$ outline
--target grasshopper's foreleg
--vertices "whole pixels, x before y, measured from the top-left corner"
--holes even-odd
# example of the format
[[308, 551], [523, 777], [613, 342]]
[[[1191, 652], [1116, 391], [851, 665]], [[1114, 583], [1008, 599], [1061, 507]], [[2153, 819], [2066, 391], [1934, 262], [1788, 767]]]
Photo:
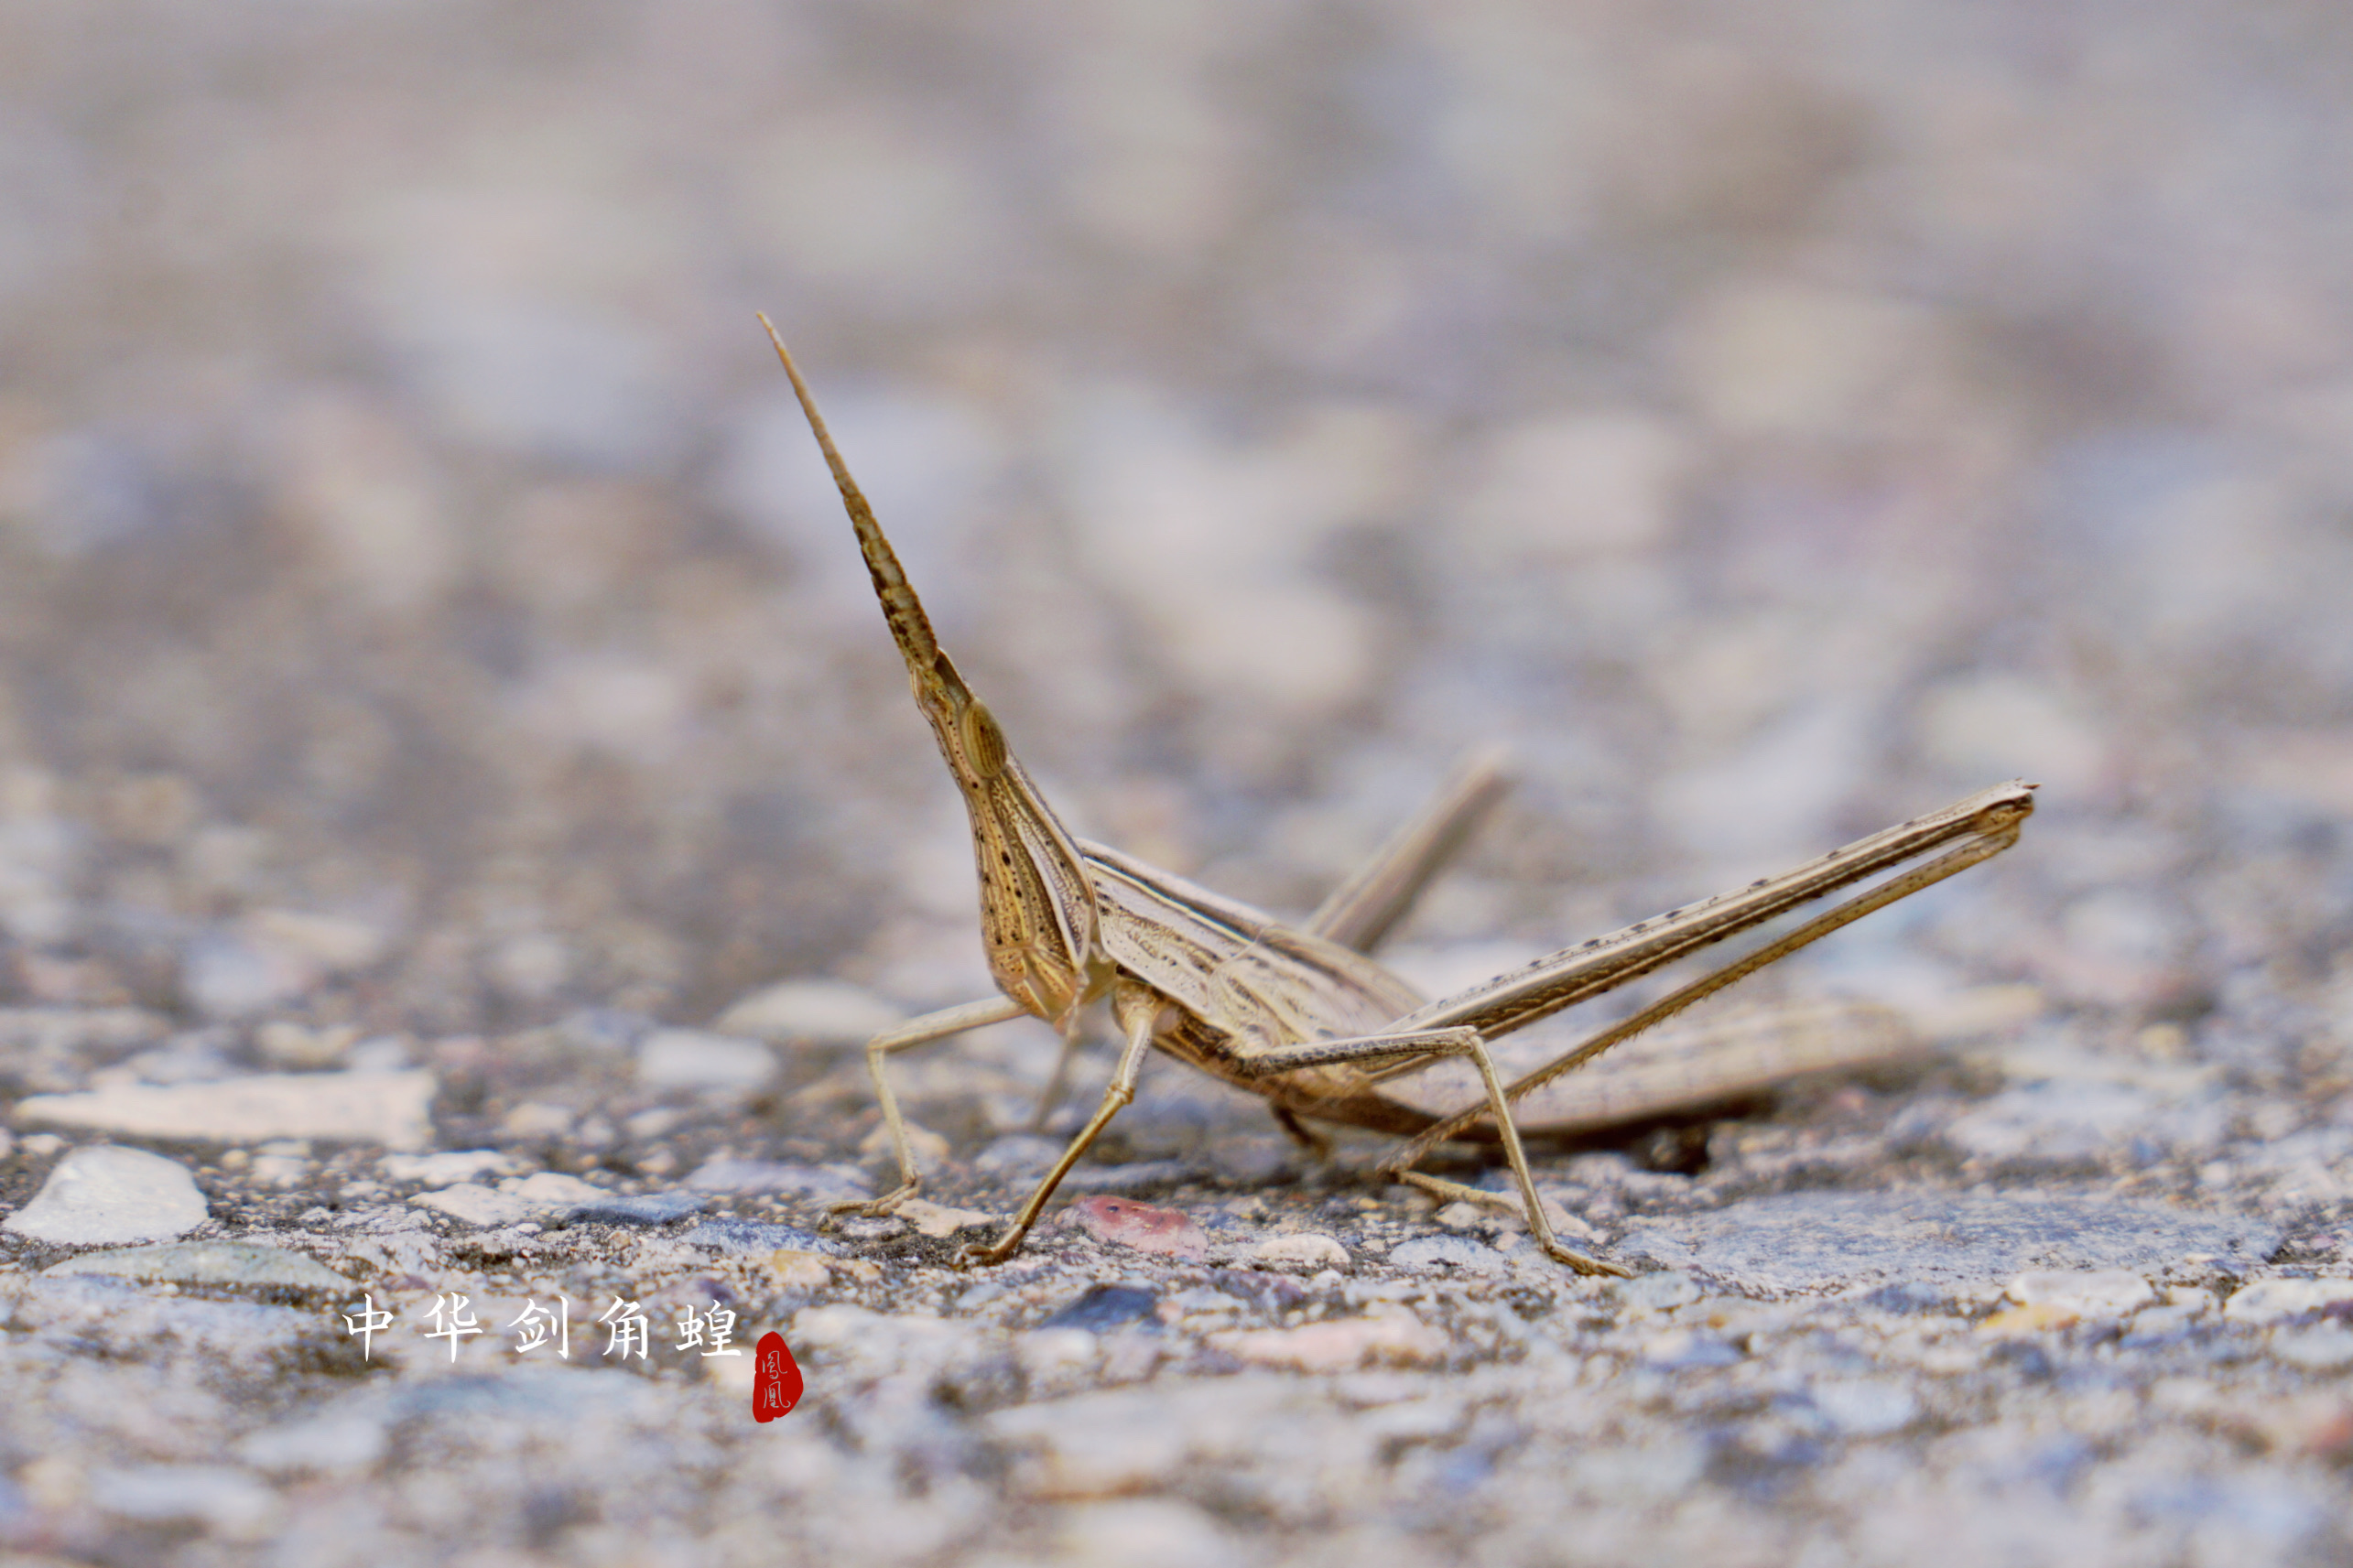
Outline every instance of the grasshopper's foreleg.
[[1016, 1251], [1061, 1181], [1084, 1154], [1113, 1117], [1133, 1100], [1144, 1057], [1151, 1044], [1161, 1009], [1154, 1004], [1129, 1008], [1122, 1021], [1129, 1035], [1108, 1089], [1095, 1114], [1071, 1142], [996, 1242], [984, 1247], [968, 1246], [958, 1253], [956, 1261], [959, 1267], [1003, 1262]]
[[[1518, 1186], [1531, 1232], [1546, 1253], [1580, 1273], [1625, 1277], [1629, 1271], [1569, 1248], [1556, 1237], [1544, 1210], [1500, 1077], [1483, 1038], [1472, 1028], [1456, 1027], [1297, 1044], [1254, 1054], [1237, 1064], [1247, 1076], [1264, 1076], [1307, 1067], [1378, 1061], [1386, 1058], [1426, 1059], [1454, 1054], [1471, 1060], [1487, 1091], [1486, 1110], [1496, 1121], [1503, 1152]], [[1498, 1195], [1410, 1170], [1413, 1160], [1400, 1154], [1382, 1162], [1380, 1173], [1448, 1197], [1494, 1204]], [[1410, 1145], [1404, 1153], [1420, 1156]]]
[[1026, 1015], [1027, 1010], [1020, 1003], [1005, 998], [993, 998], [921, 1015], [872, 1039], [865, 1048], [867, 1065], [901, 1177], [901, 1185], [875, 1199], [831, 1206], [831, 1212], [861, 1211], [870, 1216], [885, 1216], [920, 1190], [921, 1175], [916, 1166], [905, 1122], [886, 1070], [887, 1058], [894, 1054], [934, 1043], [970, 1030]]

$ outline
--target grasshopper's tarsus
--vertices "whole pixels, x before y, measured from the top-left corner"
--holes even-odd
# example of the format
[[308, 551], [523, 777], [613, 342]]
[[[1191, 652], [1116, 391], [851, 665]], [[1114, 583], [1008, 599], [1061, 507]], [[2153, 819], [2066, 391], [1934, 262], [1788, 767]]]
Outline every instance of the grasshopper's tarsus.
[[919, 1179], [905, 1183], [889, 1192], [871, 1200], [855, 1200], [830, 1204], [825, 1206], [829, 1215], [856, 1215], [862, 1217], [886, 1217], [895, 1213], [904, 1203], [918, 1195], [922, 1184]]
[[[1641, 1032], [1830, 932], [2010, 848], [2033, 807], [2031, 785], [2017, 780], [1842, 848], [1809, 864], [1589, 942], [1433, 1003], [1367, 956], [1407, 914], [1423, 888], [1455, 853], [1505, 786], [1499, 755], [1481, 753], [1460, 767], [1434, 800], [1297, 927], [1068, 831], [1016, 758], [998, 720], [959, 676], [780, 337], [762, 317], [838, 487], [917, 703], [968, 810], [980, 881], [982, 943], [1001, 997], [927, 1014], [874, 1038], [865, 1054], [902, 1184], [881, 1198], [850, 1206], [885, 1215], [917, 1192], [921, 1180], [886, 1067], [891, 1054], [1018, 1016], [1035, 1016], [1062, 1031], [1065, 1048], [1037, 1112], [1042, 1128], [1061, 1096], [1081, 1007], [1109, 994], [1126, 1041], [1102, 1102], [995, 1242], [961, 1249], [960, 1265], [999, 1263], [1017, 1251], [1062, 1179], [1133, 1094], [1144, 1054], [1155, 1048], [1269, 1100], [1285, 1130], [1314, 1148], [1321, 1141], [1302, 1118], [1401, 1134], [1408, 1141], [1378, 1167], [1384, 1176], [1453, 1195], [1518, 1207], [1545, 1252], [1582, 1274], [1624, 1275], [1626, 1270], [1568, 1247], [1554, 1235], [1530, 1171], [1514, 1106], [1531, 1092]], [[1763, 947], [1693, 981], [1509, 1085], [1500, 1077], [1489, 1043], [1821, 899], [1849, 895]], [[1439, 1141], [1468, 1135], [1492, 1139], [1512, 1172], [1517, 1202], [1414, 1170]], [[1478, 1097], [1441, 1113], [1416, 1108], [1383, 1087], [1447, 1059], [1468, 1060], [1481, 1083]]]

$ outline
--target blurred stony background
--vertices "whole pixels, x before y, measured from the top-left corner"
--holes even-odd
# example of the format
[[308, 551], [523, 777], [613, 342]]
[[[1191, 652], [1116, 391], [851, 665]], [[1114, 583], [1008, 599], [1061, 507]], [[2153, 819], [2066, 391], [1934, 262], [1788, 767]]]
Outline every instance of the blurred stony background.
[[[2025, 847], [1841, 938], [1779, 983], [1928, 1006], [1965, 987], [2038, 986], [2047, 1005], [2001, 1074], [1938, 1081], [1912, 1130], [1946, 1180], [2054, 1173], [2220, 1207], [2289, 1275], [2330, 1267], [2353, 1191], [2353, 25], [2339, 6], [459, 1], [0, 9], [0, 1011], [11, 1095], [197, 1084], [271, 1069], [434, 1072], [433, 1142], [625, 1186], [738, 1155], [846, 1171], [873, 1115], [836, 1035], [984, 991], [961, 814], [905, 692], [846, 529], [752, 314], [776, 317], [958, 657], [1079, 829], [1283, 912], [1307, 908], [1464, 749], [1491, 739], [1517, 756], [1522, 788], [1404, 938], [1399, 967], [1435, 988], [1476, 978], [2014, 775], [2044, 784]], [[988, 1528], [1138, 1563], [1219, 1561], [1369, 1504], [1259, 1495], [995, 1515], [996, 1462], [831, 1414], [844, 1454], [775, 1483], [850, 1490], [905, 1525], [825, 1537], [842, 1561], [949, 1554]], [[2153, 1460], [2153, 1503], [2098, 1466], [2131, 1471], [2120, 1433], [2077, 1422], [2078, 1457], [1970, 1487], [2097, 1516], [2087, 1535], [2035, 1539], [2079, 1561], [2348, 1548], [2326, 1495], [2349, 1439], [2287, 1436], [2309, 1483], [2215, 1481], [2202, 1504], [2159, 1482], [2271, 1451], [2219, 1417], [2193, 1456]], [[1664, 1444], [1586, 1488], [1727, 1541], [1896, 1561], [1931, 1537], [1867, 1521], [1882, 1472], [1780, 1491]], [[164, 1531], [193, 1562], [258, 1550], [287, 1502], [106, 1509], [50, 1472], [0, 1493], [26, 1549], [141, 1561]], [[289, 1227], [409, 1184], [468, 1174], [351, 1167], [301, 1141], [182, 1150], [217, 1227]], [[1513, 1447], [1487, 1415], [1397, 1429], [1299, 1429], [1372, 1466], [1456, 1444], [1352, 1552], [1377, 1557], [1511, 1511], [1480, 1511], [1480, 1466]], [[786, 1084], [816, 1087], [797, 1112], [700, 1027], [758, 986], [822, 977], [858, 990], [793, 993]], [[980, 1072], [996, 1100], [933, 1116], [960, 1153], [1017, 1126], [1041, 1031], [982, 1043], [932, 1073]], [[1903, 1098], [1833, 1103], [1757, 1138], [1849, 1136], [1853, 1185]], [[537, 1502], [513, 1559], [585, 1551], [581, 1504]], [[1985, 1406], [1826, 1418], [1808, 1444], [1957, 1422]], [[21, 1205], [64, 1146], [20, 1117], [0, 1196]], [[356, 1260], [382, 1300], [441, 1280], [429, 1252]], [[650, 1561], [659, 1529], [598, 1525], [614, 1560]], [[453, 1519], [418, 1503], [398, 1528], [439, 1553]]]

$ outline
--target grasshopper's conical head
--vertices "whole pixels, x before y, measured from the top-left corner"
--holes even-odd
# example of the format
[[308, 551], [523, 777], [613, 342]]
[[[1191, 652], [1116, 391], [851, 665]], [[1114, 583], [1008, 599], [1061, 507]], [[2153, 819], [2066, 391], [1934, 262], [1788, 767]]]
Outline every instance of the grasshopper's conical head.
[[809, 390], [779, 335], [764, 314], [766, 328], [842, 497], [890, 631], [907, 665], [911, 687], [969, 811], [980, 881], [983, 937], [992, 975], [1003, 992], [1037, 1016], [1064, 1026], [1079, 1005], [1109, 983], [1109, 968], [1101, 950], [1093, 885], [1071, 838], [1011, 752], [993, 715], [969, 687], [942, 649], [894, 550], [835, 445]]

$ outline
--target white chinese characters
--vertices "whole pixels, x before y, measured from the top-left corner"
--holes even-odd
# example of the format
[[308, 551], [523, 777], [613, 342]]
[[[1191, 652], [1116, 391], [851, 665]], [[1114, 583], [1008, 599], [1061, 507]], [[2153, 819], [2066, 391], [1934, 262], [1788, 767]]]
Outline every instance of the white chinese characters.
[[[570, 1359], [570, 1300], [558, 1295], [545, 1304], [536, 1296], [526, 1298], [520, 1311], [503, 1326], [514, 1336], [511, 1348], [517, 1357], [547, 1350], [560, 1359]], [[738, 1314], [714, 1300], [705, 1310], [684, 1304], [678, 1311], [675, 1348], [680, 1355], [695, 1351], [704, 1357], [740, 1357], [745, 1353], [734, 1344]], [[641, 1302], [616, 1295], [595, 1320], [609, 1330], [601, 1357], [649, 1360], [653, 1346], [653, 1320]], [[452, 1292], [437, 1293], [419, 1331], [426, 1339], [448, 1343], [450, 1362], [456, 1362], [463, 1340], [486, 1333], [472, 1296]], [[392, 1306], [378, 1307], [370, 1292], [341, 1315], [346, 1336], [361, 1339], [363, 1359], [372, 1359], [374, 1336], [391, 1332], [398, 1314]]]

